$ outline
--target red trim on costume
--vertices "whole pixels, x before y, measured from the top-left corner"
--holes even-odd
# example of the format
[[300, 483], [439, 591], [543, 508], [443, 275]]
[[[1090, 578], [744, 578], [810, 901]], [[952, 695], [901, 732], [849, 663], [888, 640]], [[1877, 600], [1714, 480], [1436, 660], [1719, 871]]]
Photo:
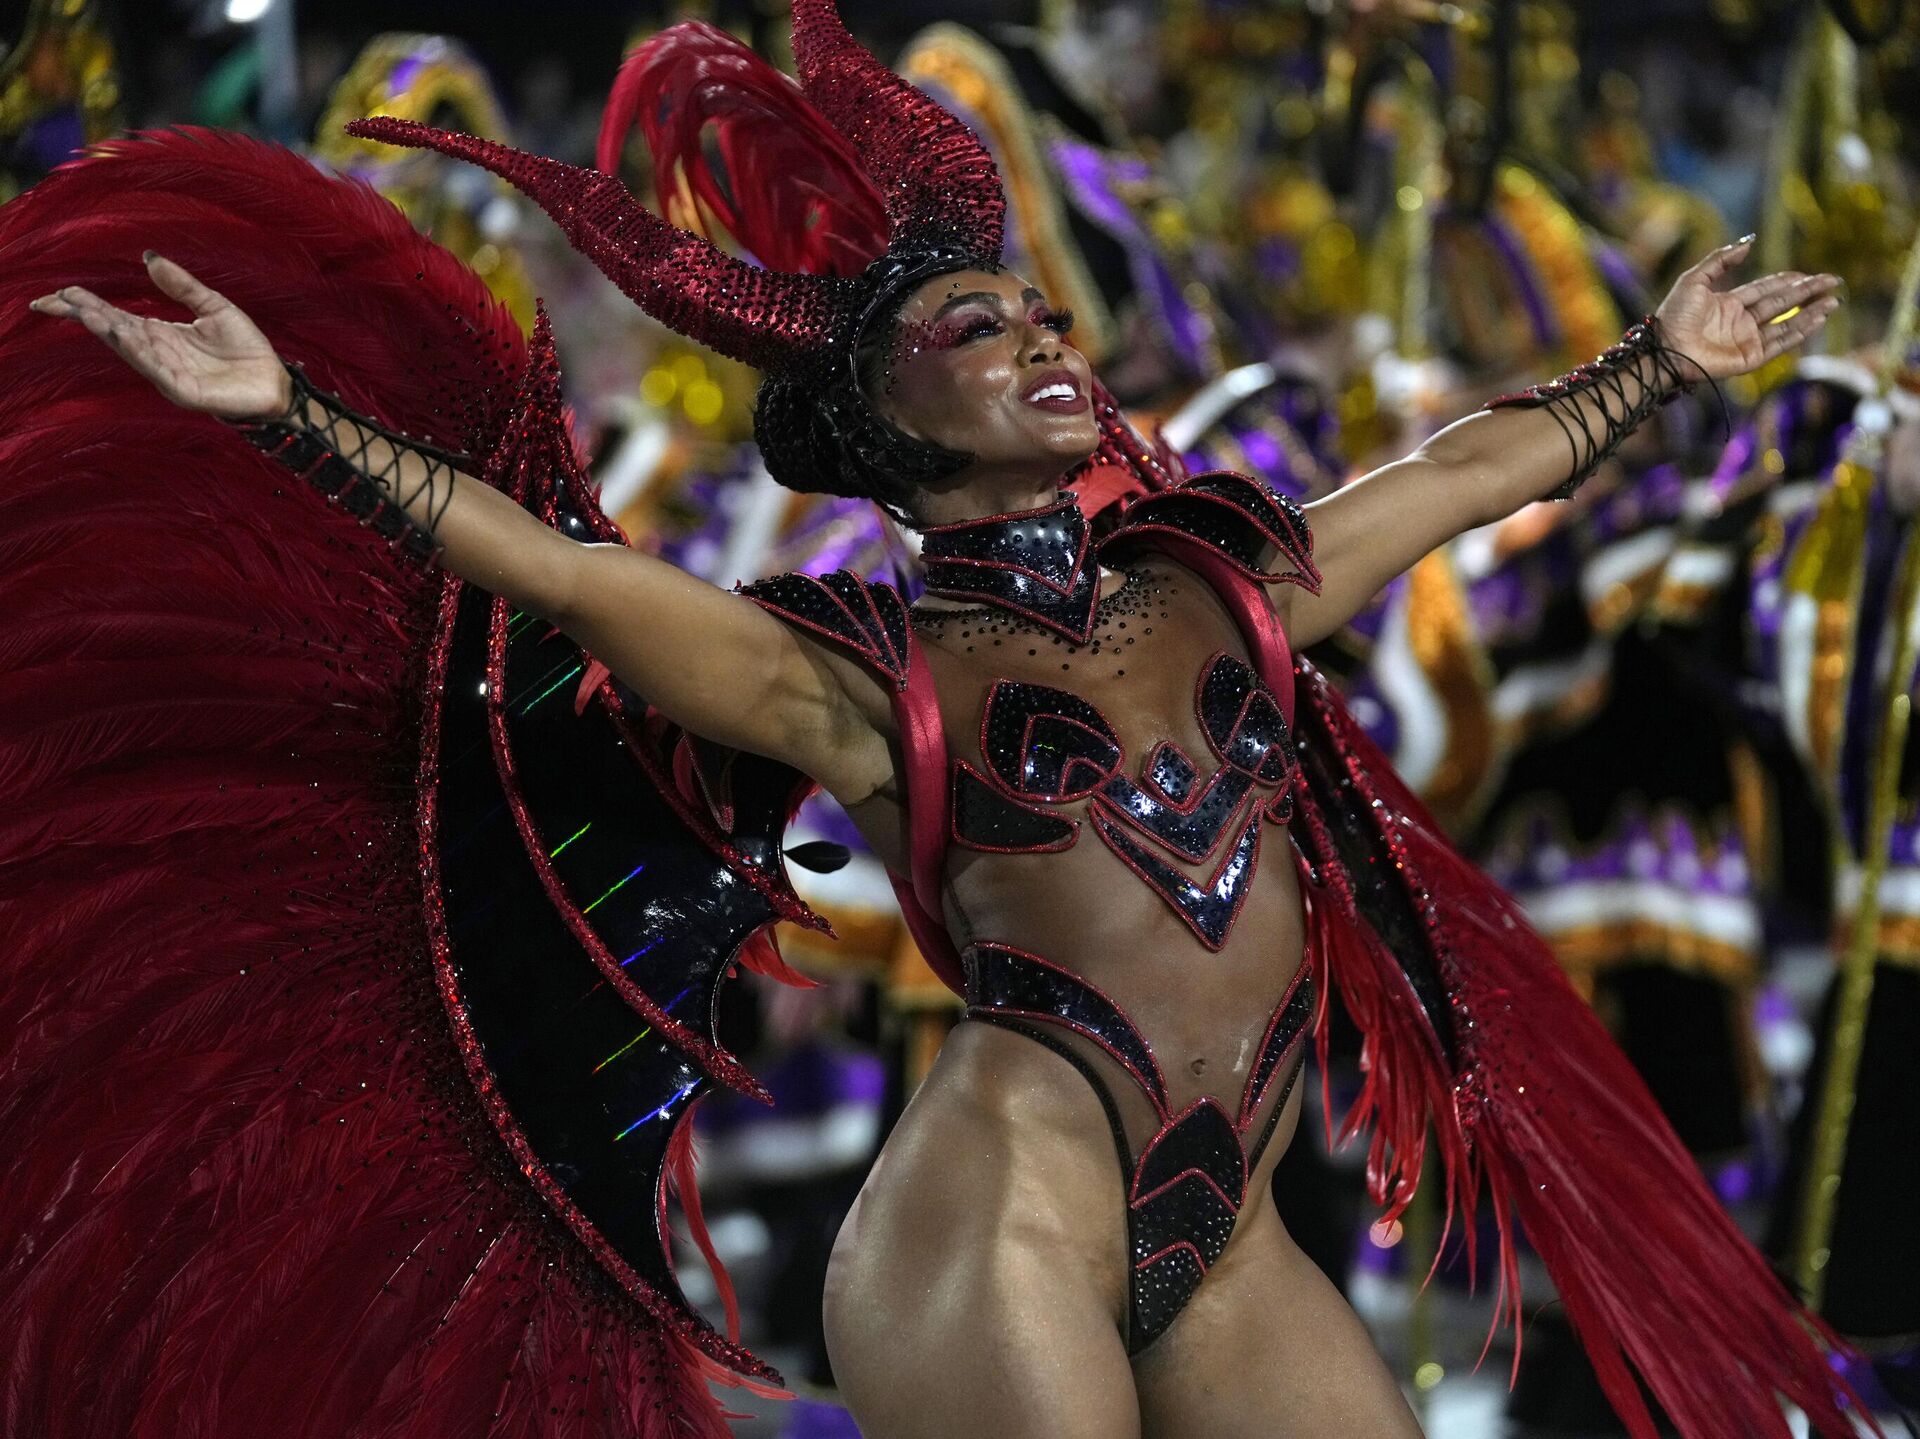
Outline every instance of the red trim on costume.
[[1291, 730], [1294, 721], [1296, 703], [1291, 644], [1278, 617], [1264, 592], [1245, 582], [1252, 577], [1217, 549], [1183, 532], [1168, 529], [1163, 540], [1178, 561], [1190, 567], [1206, 581], [1234, 619], [1250, 652], [1250, 666], [1273, 694]]
[[[1083, 1036], [1097, 1045], [1127, 1071], [1153, 1107], [1157, 1116], [1164, 1121], [1168, 1113], [1166, 1101], [1149, 1086], [1137, 1067], [1122, 1053], [1095, 1030], [1068, 1017], [1050, 1011], [1011, 1006], [975, 1004], [967, 1006], [966, 1015], [1021, 1017], [1068, 1029]], [[1144, 1035], [1139, 1035], [1143, 1046], [1147, 1044]], [[1087, 983], [1082, 977], [1075, 975], [1076, 981]], [[1148, 1045], [1149, 1059], [1153, 1058]], [[994, 948], [1007, 948], [995, 944]]]
[[[905, 657], [896, 650], [891, 633], [875, 599], [875, 585], [862, 579], [859, 584], [859, 591], [873, 619], [873, 627], [878, 643], [884, 645], [891, 662], [883, 666], [891, 673], [905, 676]], [[911, 624], [905, 613], [905, 607], [902, 603], [902, 622], [910, 634]]]
[[982, 590], [960, 590], [929, 585], [928, 592], [947, 598], [982, 600], [989, 602], [988, 607], [1018, 615], [1035, 624], [1082, 644], [1091, 638], [1101, 596], [1096, 592], [1089, 607], [1084, 626], [1074, 627], [1062, 620], [1028, 608], [1005, 597]]
[[[1239, 811], [1239, 801], [1217, 829], [1204, 850], [1196, 851], [1182, 846], [1169, 836], [1149, 828], [1103, 789], [1093, 796], [1092, 802], [1101, 812], [1126, 824], [1129, 829], [1175, 856], [1190, 863], [1204, 863], [1219, 850], [1222, 841], [1233, 826], [1233, 820]], [[1223, 765], [1198, 786], [1192, 802], [1183, 807], [1169, 800], [1155, 800], [1176, 813], [1190, 817], [1231, 771], [1243, 777], [1245, 772]]]
[[[1222, 764], [1239, 770], [1264, 786], [1286, 785], [1298, 764], [1285, 735], [1279, 743], [1284, 763], [1283, 774], [1273, 779], [1263, 778], [1258, 767], [1249, 769], [1232, 760], [1207, 728], [1204, 712], [1204, 691], [1217, 666], [1223, 659], [1245, 664], [1224, 648], [1219, 650], [1201, 667], [1194, 689], [1195, 712], [1201, 729], [1216, 757]], [[1256, 700], [1267, 699], [1280, 711], [1284, 726], [1290, 729], [1290, 722], [1279, 694], [1266, 687], [1257, 670], [1248, 664], [1256, 682], [1243, 698], [1227, 731], [1229, 743], [1241, 731]], [[1262, 766], [1275, 746], [1270, 743], [1260, 757]]]
[[[1209, 1188], [1237, 1215], [1242, 1203], [1229, 1196], [1211, 1176], [1198, 1167], [1189, 1166], [1145, 1194], [1137, 1194], [1130, 1199], [1130, 1207], [1142, 1207], [1191, 1177], [1197, 1178]], [[1244, 1172], [1244, 1154], [1242, 1167]]]
[[[416, 811], [421, 869], [423, 914], [435, 983], [470, 1084], [515, 1164], [538, 1196], [569, 1229], [620, 1288], [671, 1334], [679, 1335], [697, 1351], [739, 1373], [778, 1385], [780, 1374], [751, 1353], [693, 1318], [640, 1277], [576, 1205], [531, 1147], [503, 1099], [468, 1016], [453, 965], [441, 883], [437, 826], [441, 712], [437, 702], [425, 708], [416, 781], [419, 798]], [[426, 680], [426, 693], [438, 695], [443, 689], [462, 583], [450, 577], [442, 591], [437, 638], [430, 652]]]
[[[977, 738], [979, 750], [997, 788], [1008, 795], [1021, 798], [1037, 796], [1051, 802], [1071, 802], [1086, 798], [1125, 764], [1125, 750], [1117, 734], [1098, 707], [1080, 696], [1031, 681], [998, 677], [989, 687], [983, 700]], [[1113, 749], [1115, 756], [1112, 766], [1084, 789], [1057, 792], [1047, 791], [1029, 791], [1016, 787], [1000, 775], [994, 764], [994, 752], [988, 741], [988, 729], [994, 706], [1004, 688], [1015, 685], [1061, 694], [1086, 706], [1098, 720], [1103, 729], [1096, 729], [1083, 721], [1052, 711], [1028, 716], [1021, 733], [1020, 753], [1015, 762], [1024, 773], [1026, 757], [1033, 744], [1033, 725], [1042, 718], [1057, 720], [1095, 738]], [[1079, 763], [1091, 766], [1095, 763], [1083, 756], [1075, 756], [1062, 766], [1063, 783], [1072, 764]]]
[[979, 947], [1009, 954], [1066, 977], [1069, 981], [1093, 994], [1110, 1007], [1138, 1039], [1152, 1068], [1152, 1083], [1148, 1081], [1131, 1061], [1117, 1051], [1101, 1036], [1087, 1031], [1069, 1019], [1052, 1013], [973, 1005], [989, 1013], [1018, 1014], [1065, 1026], [1083, 1033], [1114, 1057], [1133, 1077], [1164, 1121], [1169, 1112], [1164, 1096], [1167, 1090], [1164, 1074], [1150, 1042], [1125, 1009], [1097, 984], [1086, 977], [1030, 951], [995, 941], [983, 941]]
[[1134, 1266], [1136, 1270], [1144, 1269], [1177, 1251], [1184, 1250], [1192, 1254], [1196, 1264], [1204, 1276], [1208, 1271], [1209, 1267], [1198, 1249], [1190, 1240], [1178, 1240], [1153, 1254], [1136, 1262]]
[[983, 775], [963, 758], [953, 757], [950, 774], [964, 772], [989, 791], [996, 800], [1028, 815], [1053, 820], [1068, 826], [1068, 835], [1058, 843], [1017, 846], [996, 846], [968, 839], [959, 829], [950, 786], [948, 838], [950, 842], [966, 849], [978, 852], [1010, 854], [1055, 853], [1071, 848], [1077, 840], [1080, 821], [1069, 816], [1058, 815], [1046, 809], [1011, 797], [1004, 793], [1004, 786]]
[[496, 769], [525, 851], [553, 905], [607, 984], [665, 1040], [684, 1052], [714, 1080], [771, 1105], [772, 1095], [749, 1073], [739, 1060], [668, 1014], [625, 971], [576, 904], [555, 869], [520, 788], [507, 727], [502, 691], [505, 665], [507, 600], [496, 596], [489, 605], [487, 722]]
[[1260, 848], [1258, 822], [1260, 804], [1250, 805], [1244, 822], [1235, 829], [1233, 843], [1208, 879], [1204, 890], [1188, 876], [1169, 865], [1169, 869], [1184, 884], [1204, 897], [1211, 897], [1240, 845], [1250, 832], [1254, 836], [1245, 880], [1218, 940], [1211, 939], [1199, 926], [1190, 912], [1177, 901], [1150, 872], [1144, 869], [1116, 841], [1130, 838], [1097, 811], [1091, 816], [1095, 829], [1116, 857], [1165, 900], [1207, 950], [1217, 953], [1223, 948], [1251, 890], [1257, 870]]
[[1157, 801], [1184, 814], [1192, 813], [1192, 804], [1184, 808], [1154, 777], [1162, 754], [1170, 749], [1198, 779], [1198, 766], [1179, 743], [1171, 739], [1162, 739], [1154, 744], [1145, 758], [1141, 775], [1141, 788], [1155, 797]]
[[1312, 560], [1311, 530], [1299, 535], [1282, 535], [1261, 516], [1234, 498], [1192, 487], [1209, 476], [1194, 476], [1179, 486], [1135, 503], [1121, 529], [1109, 540], [1151, 532], [1180, 538], [1204, 545], [1208, 543], [1172, 522], [1145, 518], [1134, 520], [1133, 515], [1145, 509], [1151, 513], [1155, 500], [1176, 499], [1183, 504], [1205, 504], [1217, 506], [1251, 526], [1296, 568], [1289, 571], [1260, 570], [1207, 545], [1239, 574], [1263, 584], [1293, 583], [1313, 594], [1320, 593], [1322, 578]]
[[1234, 1122], [1236, 1131], [1244, 1133], [1250, 1125], [1274, 1078], [1287, 1067], [1286, 1055], [1301, 1046], [1311, 1026], [1311, 1022], [1303, 1023], [1298, 1031], [1285, 1045], [1255, 1093], [1255, 1083], [1274, 1035], [1308, 973], [1309, 966], [1303, 954], [1301, 963], [1270, 1016], [1245, 1083], [1237, 1117]]
[[[948, 555], [935, 556], [928, 560], [929, 566], [950, 566], [963, 569], [986, 569], [1025, 576], [1064, 598], [1070, 596], [1082, 577], [1091, 547], [1091, 526], [1084, 526], [1068, 582], [1063, 586], [1036, 570], [1008, 561]], [[994, 520], [1012, 520], [1033, 518], [1064, 509], [1063, 504], [1057, 502], [1041, 508], [989, 517]], [[921, 532], [923, 537], [956, 530], [980, 527], [983, 521], [973, 520], [929, 528]], [[940, 595], [972, 598], [985, 592], [970, 590], [956, 591], [947, 586], [936, 586], [929, 583], [928, 592]], [[998, 607], [1016, 608], [997, 596], [990, 596]]]
[[855, 613], [832, 588], [816, 577], [795, 574], [786, 578], [803, 579], [811, 583], [847, 617], [850, 629], [844, 633], [831, 629], [765, 598], [746, 592], [743, 586], [736, 585], [734, 591], [782, 620], [849, 649], [875, 666], [899, 689], [906, 684], [906, 673], [892, 653], [892, 642], [879, 618], [865, 581], [860, 582], [862, 593], [875, 616], [877, 630], [888, 650], [883, 654], [878, 643], [871, 639]]

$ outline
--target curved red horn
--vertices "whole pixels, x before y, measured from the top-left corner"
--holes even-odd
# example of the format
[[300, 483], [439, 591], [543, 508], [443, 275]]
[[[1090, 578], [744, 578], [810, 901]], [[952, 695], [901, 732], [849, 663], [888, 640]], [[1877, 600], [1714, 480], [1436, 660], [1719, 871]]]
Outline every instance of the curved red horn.
[[651, 214], [616, 178], [482, 139], [388, 116], [353, 121], [346, 130], [362, 138], [413, 148], [428, 148], [478, 165], [502, 177], [540, 205], [563, 228], [573, 245], [653, 318], [717, 352], [762, 369], [782, 369], [820, 350], [832, 337], [841, 314], [840, 284], [828, 277], [790, 274], [754, 267]]
[[792, 41], [803, 92], [830, 124], [851, 142], [881, 195], [895, 231], [890, 249], [898, 250], [927, 239], [956, 243], [987, 260], [998, 260], [1004, 237], [1006, 198], [991, 154], [967, 126], [930, 97], [890, 71], [852, 37], [839, 18], [833, 0], [792, 0]]

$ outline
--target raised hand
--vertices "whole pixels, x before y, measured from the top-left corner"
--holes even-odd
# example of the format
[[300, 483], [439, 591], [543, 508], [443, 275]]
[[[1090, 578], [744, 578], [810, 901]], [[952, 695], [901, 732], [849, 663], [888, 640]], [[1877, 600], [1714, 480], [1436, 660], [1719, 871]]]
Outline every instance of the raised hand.
[[[1718, 288], [1734, 267], [1748, 256], [1755, 237], [1750, 236], [1714, 251], [1680, 276], [1656, 313], [1662, 339], [1717, 380], [1750, 372], [1815, 335], [1839, 304], [1840, 279], [1835, 275], [1781, 272], [1726, 289]], [[1799, 310], [1785, 321], [1778, 317]]]
[[191, 323], [176, 323], [132, 314], [109, 303], [81, 286], [69, 286], [29, 302], [35, 312], [76, 321], [113, 349], [175, 404], [232, 420], [258, 420], [284, 413], [292, 398], [289, 377], [271, 344], [243, 311], [175, 263], [149, 250], [144, 257], [150, 278], [162, 292], [186, 306], [196, 317]]

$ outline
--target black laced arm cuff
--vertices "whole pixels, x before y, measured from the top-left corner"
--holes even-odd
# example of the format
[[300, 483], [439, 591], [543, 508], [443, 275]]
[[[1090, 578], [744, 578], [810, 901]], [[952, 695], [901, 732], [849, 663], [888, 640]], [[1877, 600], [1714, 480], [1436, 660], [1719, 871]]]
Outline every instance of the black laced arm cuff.
[[[235, 422], [235, 426], [251, 443], [321, 491], [329, 501], [431, 568], [442, 553], [433, 533], [451, 500], [456, 474], [472, 465], [468, 458], [395, 431], [347, 408], [340, 399], [313, 386], [299, 366], [287, 363], [293, 398], [283, 415], [259, 422]], [[424, 463], [424, 475], [402, 492], [401, 454], [408, 451]], [[385, 442], [385, 459], [375, 460], [375, 442]]]
[[[1563, 430], [1573, 451], [1574, 472], [1548, 496], [1559, 500], [1569, 498], [1634, 429], [1658, 409], [1693, 389], [1689, 371], [1705, 376], [1699, 365], [1665, 344], [1651, 314], [1632, 326], [1620, 342], [1558, 379], [1489, 401], [1483, 408], [1545, 408]], [[1581, 399], [1590, 397], [1604, 418], [1604, 429], [1597, 434], [1592, 415]], [[1635, 384], [1641, 388], [1636, 400], [1630, 391]]]

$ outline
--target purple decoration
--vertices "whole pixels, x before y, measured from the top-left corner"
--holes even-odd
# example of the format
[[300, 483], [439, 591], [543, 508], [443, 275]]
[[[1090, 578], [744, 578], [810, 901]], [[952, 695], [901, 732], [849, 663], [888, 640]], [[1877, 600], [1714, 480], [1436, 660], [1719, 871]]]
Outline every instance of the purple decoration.
[[851, 1415], [842, 1407], [801, 1397], [793, 1400], [786, 1413], [786, 1424], [779, 1439], [862, 1439]]
[[1080, 212], [1119, 243], [1127, 254], [1135, 288], [1154, 310], [1170, 349], [1193, 376], [1207, 376], [1212, 370], [1213, 327], [1207, 316], [1188, 302], [1179, 279], [1165, 261], [1159, 247], [1118, 192], [1124, 186], [1148, 183], [1153, 170], [1143, 158], [1110, 154], [1084, 142], [1064, 138], [1055, 140], [1049, 149], [1068, 195]]
[[1605, 284], [1617, 301], [1632, 313], [1647, 308], [1644, 283], [1629, 260], [1609, 241], [1589, 236], [1588, 251]]
[[1711, 1174], [1710, 1179], [1716, 1193], [1723, 1203], [1731, 1207], [1749, 1201], [1758, 1191], [1758, 1177], [1756, 1167], [1748, 1162], [1737, 1160], [1724, 1164]]
[[878, 1108], [885, 1096], [885, 1067], [877, 1057], [865, 1051], [808, 1041], [777, 1057], [760, 1075], [774, 1099], [773, 1108], [733, 1092], [715, 1092], [696, 1112], [697, 1127], [705, 1134], [735, 1133], [768, 1122], [784, 1122], [816, 1118], [849, 1105]]
[[42, 171], [50, 170], [73, 158], [85, 146], [85, 134], [81, 114], [77, 107], [67, 106], [50, 112], [24, 127], [16, 148], [31, 157], [33, 164]]
[[866, 841], [839, 804], [823, 792], [818, 792], [804, 801], [796, 817], [795, 825], [826, 840], [844, 845], [856, 853], [867, 853]]
[[1723, 502], [1751, 466], [1758, 446], [1758, 426], [1749, 423], [1734, 435], [1724, 449], [1710, 480], [1712, 491], [1716, 498]]
[[1542, 292], [1530, 258], [1509, 226], [1490, 212], [1482, 220], [1484, 232], [1505, 260], [1518, 285], [1521, 301], [1527, 313], [1536, 345], [1545, 351], [1561, 343], [1562, 335]]

